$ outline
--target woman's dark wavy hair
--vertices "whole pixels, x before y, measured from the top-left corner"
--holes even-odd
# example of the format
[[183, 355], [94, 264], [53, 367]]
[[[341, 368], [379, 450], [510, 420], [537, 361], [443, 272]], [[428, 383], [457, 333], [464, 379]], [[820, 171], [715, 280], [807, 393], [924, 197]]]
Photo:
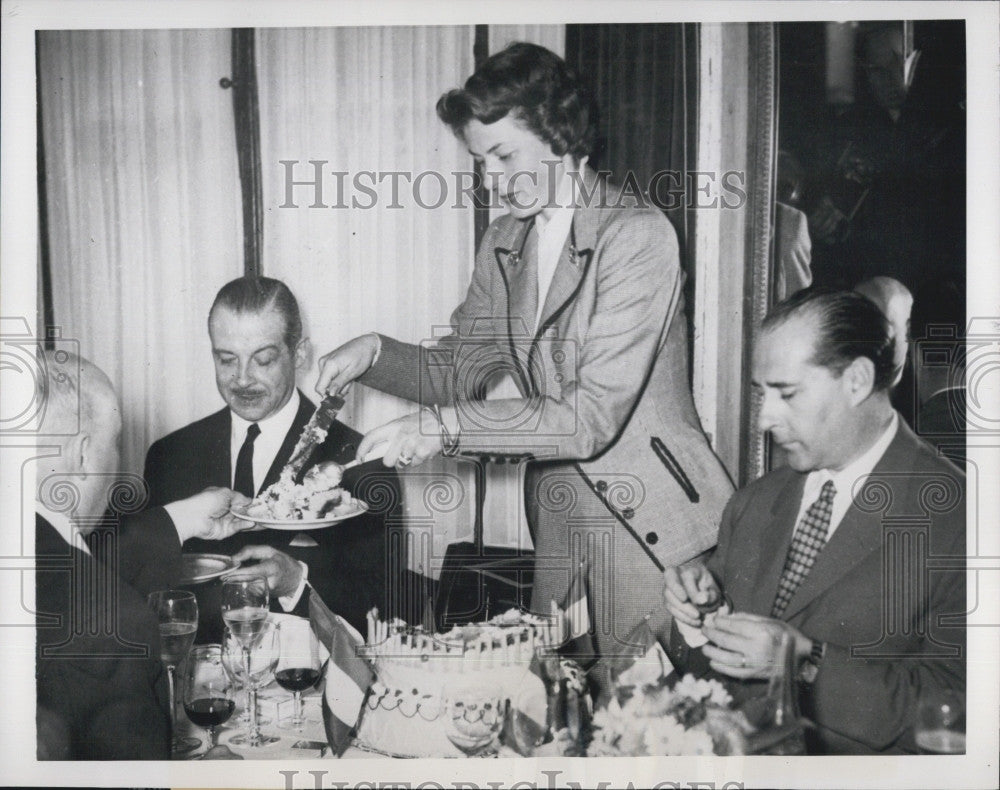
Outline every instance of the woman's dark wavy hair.
[[577, 160], [591, 152], [596, 136], [596, 107], [590, 92], [564, 60], [545, 48], [532, 44], [519, 42], [511, 44], [485, 61], [466, 82], [463, 88], [449, 91], [441, 96], [437, 103], [438, 117], [459, 137], [470, 120], [477, 120], [485, 126], [512, 114], [530, 131], [550, 146], [557, 156], [568, 154]]
[[877, 391], [889, 389], [894, 381], [893, 343], [888, 322], [879, 308], [866, 297], [857, 292], [811, 287], [796, 293], [773, 308], [763, 321], [762, 330], [768, 330], [784, 324], [793, 317], [810, 317], [816, 320], [817, 329], [812, 360], [813, 364], [830, 369], [838, 376], [857, 358], [866, 357], [873, 362], [875, 373], [873, 388]]

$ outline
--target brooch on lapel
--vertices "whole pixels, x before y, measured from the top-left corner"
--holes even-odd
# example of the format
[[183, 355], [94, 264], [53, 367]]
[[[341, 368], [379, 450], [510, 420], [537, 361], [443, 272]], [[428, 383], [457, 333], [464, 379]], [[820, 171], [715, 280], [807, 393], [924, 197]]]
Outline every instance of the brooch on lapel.
[[568, 252], [570, 264], [576, 268], [586, 265], [592, 254], [592, 250], [586, 249], [582, 251], [578, 250], [575, 244], [571, 243]]
[[571, 244], [569, 248], [569, 261], [574, 267], [578, 268], [581, 264], [581, 255], [574, 244]]
[[514, 268], [520, 263], [522, 257], [520, 252], [516, 250], [511, 250], [501, 247], [496, 247], [494, 250], [495, 259], [499, 265]]

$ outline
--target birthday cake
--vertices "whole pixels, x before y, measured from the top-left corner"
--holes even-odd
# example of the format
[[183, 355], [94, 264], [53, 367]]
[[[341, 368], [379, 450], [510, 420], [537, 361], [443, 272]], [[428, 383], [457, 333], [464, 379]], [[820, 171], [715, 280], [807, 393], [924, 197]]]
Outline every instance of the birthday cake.
[[366, 697], [358, 728], [357, 745], [376, 752], [398, 757], [457, 757], [487, 751], [495, 745], [509, 704], [529, 678], [532, 658], [537, 647], [558, 645], [562, 640], [556, 621], [512, 610], [485, 623], [457, 626], [447, 633], [431, 634], [398, 621], [388, 623], [377, 620], [374, 614], [369, 615], [367, 640], [360, 653], [369, 659], [376, 677]]

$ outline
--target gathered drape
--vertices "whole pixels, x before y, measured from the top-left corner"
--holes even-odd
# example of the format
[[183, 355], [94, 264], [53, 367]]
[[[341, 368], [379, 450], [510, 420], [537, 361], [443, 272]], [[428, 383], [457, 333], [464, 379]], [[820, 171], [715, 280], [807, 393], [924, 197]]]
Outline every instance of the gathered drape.
[[230, 31], [224, 30], [43, 31], [38, 35], [39, 85], [45, 164], [48, 237], [54, 323], [65, 337], [80, 341], [80, 353], [105, 369], [121, 398], [123, 413], [122, 470], [141, 473], [145, 450], [155, 438], [219, 407], [206, 329], [206, 317], [217, 285], [242, 273], [242, 232], [231, 97], [218, 84], [230, 71]]
[[[259, 29], [257, 52], [261, 121], [261, 147], [264, 200], [264, 274], [284, 280], [298, 296], [317, 357], [364, 331], [378, 331], [411, 343], [430, 338], [465, 294], [474, 257], [471, 200], [456, 207], [455, 172], [472, 170], [469, 155], [437, 117], [434, 105], [443, 91], [458, 86], [472, 70], [473, 28], [381, 28]], [[359, 430], [367, 430], [411, 410], [411, 405], [370, 390], [354, 387], [343, 418]], [[318, 371], [314, 364], [300, 377], [303, 387], [311, 393]], [[442, 182], [448, 185], [448, 200], [437, 208]], [[287, 180], [307, 183], [289, 188]]]
[[[450, 313], [464, 296], [475, 260], [472, 197], [458, 195], [456, 173], [472, 173], [471, 157], [436, 116], [435, 105], [442, 92], [460, 85], [473, 69], [473, 27], [374, 28], [260, 29], [257, 33], [257, 68], [260, 112], [263, 201], [263, 274], [284, 280], [298, 297], [314, 353], [310, 366], [299, 374], [300, 385], [312, 397], [318, 370], [315, 359], [353, 337], [374, 330], [411, 343], [430, 339], [446, 331]], [[409, 543], [409, 567], [436, 576], [431, 554], [441, 557], [447, 542], [469, 536], [474, 512], [471, 466], [439, 459], [403, 476]], [[340, 419], [363, 432], [413, 410], [415, 405], [358, 385], [352, 389]]]

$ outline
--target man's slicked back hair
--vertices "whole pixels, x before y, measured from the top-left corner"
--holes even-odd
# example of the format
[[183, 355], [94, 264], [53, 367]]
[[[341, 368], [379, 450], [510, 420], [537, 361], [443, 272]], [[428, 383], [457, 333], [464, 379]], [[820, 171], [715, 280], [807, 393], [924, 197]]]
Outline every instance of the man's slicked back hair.
[[265, 277], [241, 277], [231, 281], [222, 287], [217, 294], [209, 314], [209, 320], [217, 307], [224, 307], [237, 314], [250, 313], [259, 313], [273, 309], [281, 315], [285, 323], [284, 340], [290, 350], [294, 350], [303, 335], [301, 316], [297, 300], [288, 287], [281, 280]]
[[851, 291], [811, 287], [799, 291], [773, 308], [763, 321], [762, 332], [782, 325], [794, 318], [806, 318], [815, 320], [816, 332], [812, 363], [829, 369], [839, 376], [856, 358], [865, 357], [872, 361], [875, 371], [874, 390], [888, 390], [894, 382], [893, 343], [889, 324], [877, 305], [861, 294]]

